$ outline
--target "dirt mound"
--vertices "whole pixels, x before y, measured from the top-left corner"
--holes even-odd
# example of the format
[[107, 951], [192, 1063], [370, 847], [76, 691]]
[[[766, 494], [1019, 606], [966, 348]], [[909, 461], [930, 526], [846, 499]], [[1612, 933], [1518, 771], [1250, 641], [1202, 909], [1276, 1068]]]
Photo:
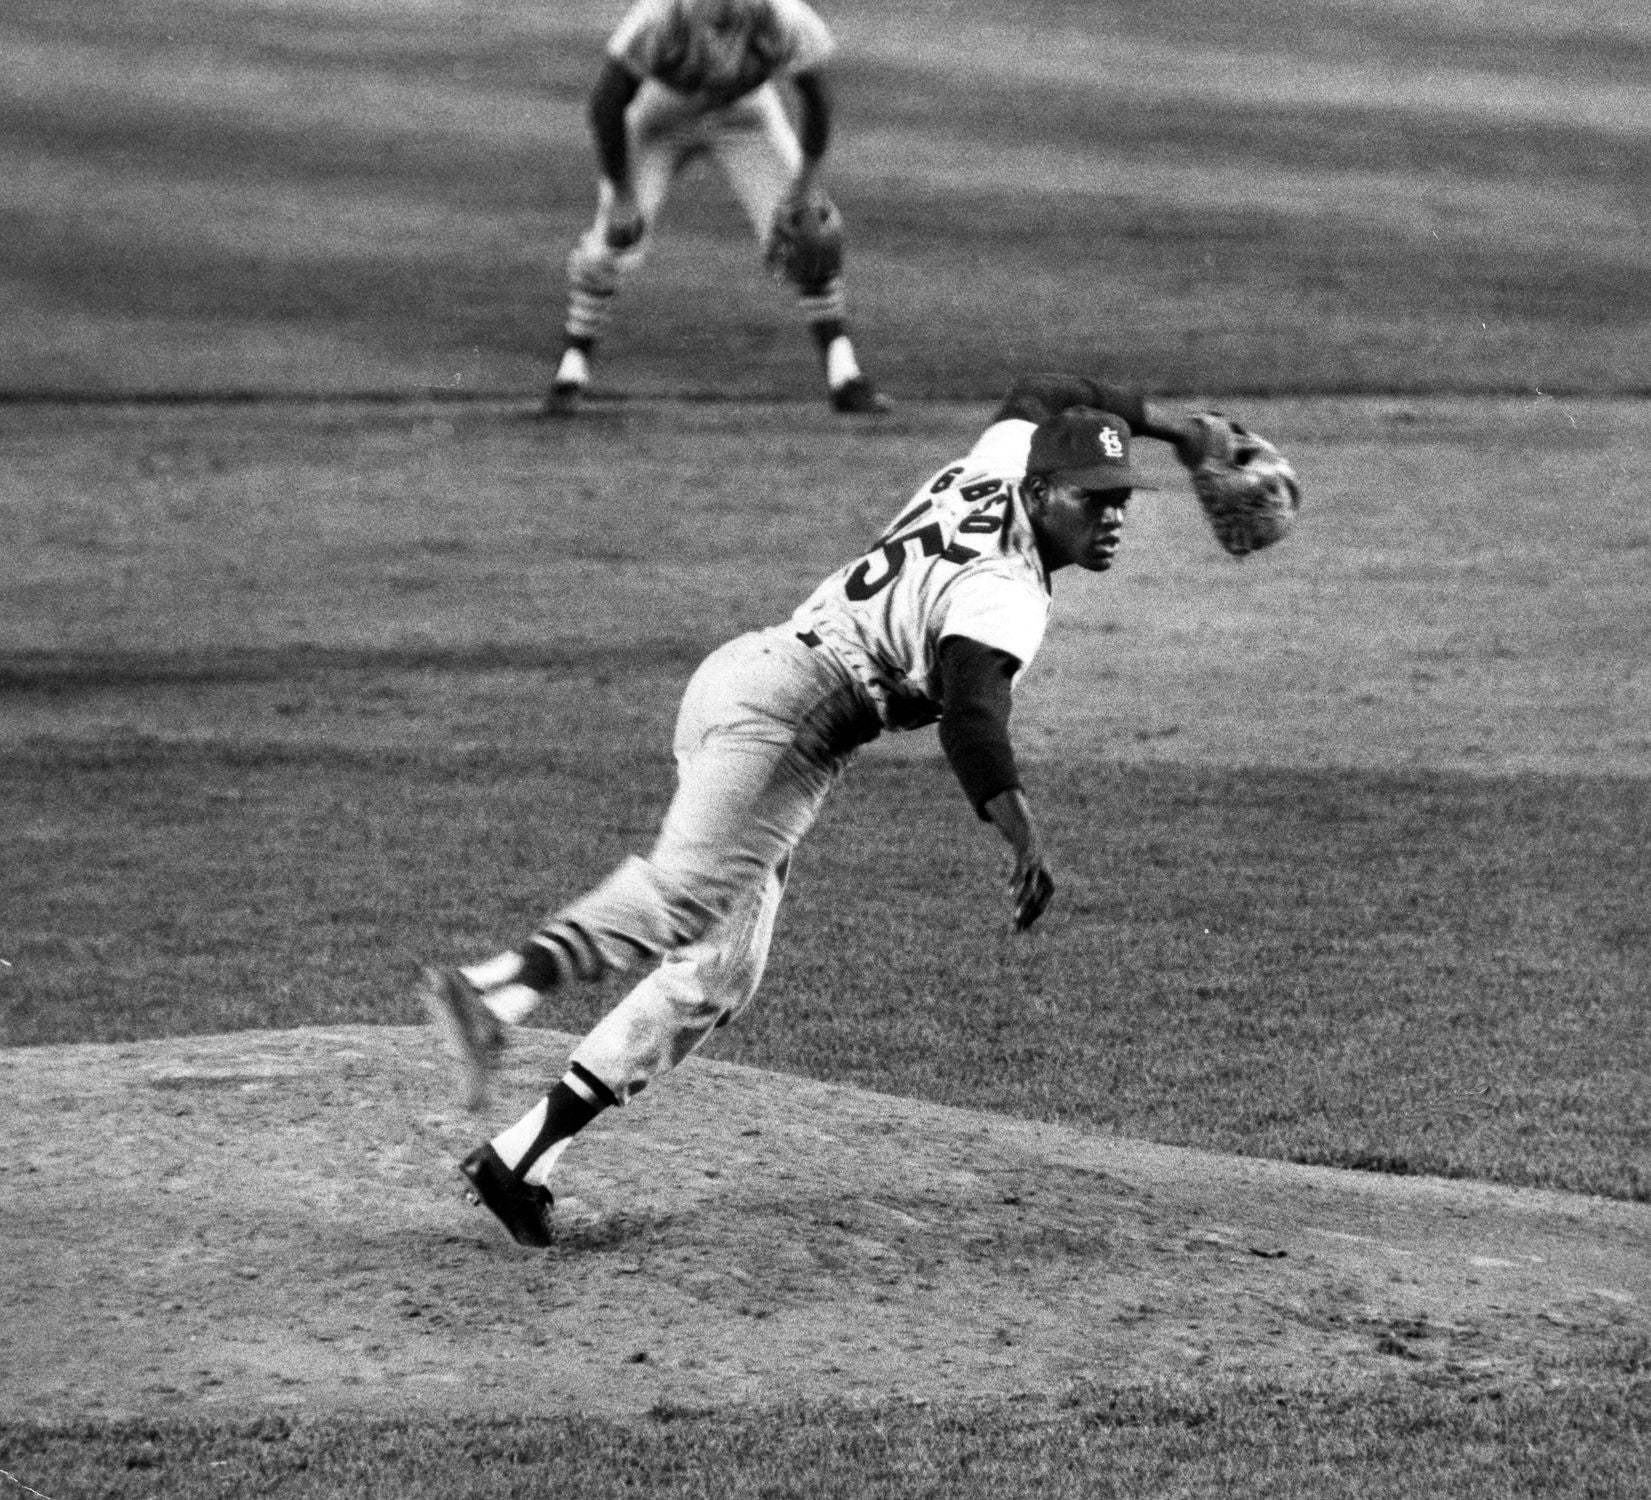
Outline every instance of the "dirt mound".
[[1084, 1377], [1121, 1385], [1200, 1367], [1323, 1385], [1402, 1369], [1441, 1379], [1515, 1378], [1622, 1329], [1651, 1333], [1651, 1207], [1580, 1197], [1227, 1158], [922, 1104], [696, 1058], [631, 1107], [602, 1118], [563, 1159], [556, 1248], [525, 1252], [461, 1197], [452, 1162], [559, 1072], [572, 1039], [544, 1031], [519, 1032], [498, 1114], [481, 1123], [456, 1111], [424, 1030], [352, 1027], [0, 1052], [0, 1096], [9, 1148], [0, 1167], [0, 1255], [6, 1267], [0, 1407], [36, 1418], [254, 1409], [628, 1412], [788, 1397], [927, 1398], [1049, 1391]]

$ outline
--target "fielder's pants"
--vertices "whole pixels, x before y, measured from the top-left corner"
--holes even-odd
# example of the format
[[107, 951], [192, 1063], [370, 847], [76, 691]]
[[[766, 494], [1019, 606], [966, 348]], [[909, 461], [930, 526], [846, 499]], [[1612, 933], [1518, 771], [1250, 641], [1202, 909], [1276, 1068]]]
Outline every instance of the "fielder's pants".
[[581, 1041], [571, 1058], [604, 1082], [622, 1102], [686, 1057], [714, 1030], [749, 1004], [763, 973], [791, 856], [859, 747], [879, 732], [876, 714], [864, 692], [830, 656], [807, 646], [788, 628], [778, 627], [738, 637], [709, 656], [690, 680], [679, 712], [674, 741], [679, 785], [649, 856], [627, 860], [603, 885], [558, 913], [545, 930], [567, 924], [597, 949], [605, 969], [624, 968], [641, 954], [663, 954], [662, 962]]
[[[612, 250], [606, 242], [614, 189], [604, 178], [600, 183], [596, 219], [575, 244], [568, 257], [568, 304], [566, 333], [599, 341], [608, 331], [615, 296], [622, 282], [642, 263], [675, 176], [697, 157], [707, 156], [717, 164], [740, 203], [760, 245], [765, 244], [777, 208], [789, 192], [802, 163], [801, 148], [777, 90], [769, 82], [729, 106], [698, 114], [667, 88], [652, 80], [645, 82], [626, 113], [633, 191], [646, 228], [642, 239], [624, 251]], [[844, 296], [840, 279], [827, 286], [798, 290], [801, 309], [810, 322], [844, 315]]]

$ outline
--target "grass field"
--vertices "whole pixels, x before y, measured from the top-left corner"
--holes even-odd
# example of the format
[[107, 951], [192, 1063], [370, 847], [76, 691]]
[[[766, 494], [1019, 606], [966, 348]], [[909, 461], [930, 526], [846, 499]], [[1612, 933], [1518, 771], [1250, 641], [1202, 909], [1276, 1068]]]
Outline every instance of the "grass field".
[[[1228, 1152], [1649, 1200], [1651, 685], [1643, 665], [1651, 533], [1640, 488], [1651, 376], [1643, 174], [1651, 26], [1640, 7], [1269, 0], [1224, 7], [928, 4], [823, 7], [844, 40], [833, 186], [849, 215], [861, 353], [904, 408], [870, 431], [817, 412], [804, 341], [720, 188], [679, 199], [602, 370], [615, 400], [578, 425], [520, 422], [548, 371], [565, 245], [590, 211], [582, 95], [617, 6], [242, 1], [51, 7], [22, 0], [0, 22], [11, 92], [0, 128], [8, 338], [0, 354], [0, 827], [0, 1042], [11, 1047], [341, 1022], [411, 1022], [404, 979], [420, 957], [491, 948], [645, 840], [669, 790], [668, 730], [677, 692], [706, 647], [782, 614], [971, 432], [1015, 369], [1072, 367], [1226, 401], [1285, 442], [1308, 479], [1306, 523], [1286, 548], [1238, 568], [1217, 555], [1185, 500], [1140, 505], [1116, 574], [1061, 590], [1057, 627], [1017, 722], [1063, 884], [1036, 942], [1002, 933], [999, 859], [924, 735], [874, 747], [802, 853], [765, 994], [713, 1055], [903, 1095]], [[1232, 1377], [1023, 1403], [656, 1412], [648, 1421], [371, 1422], [163, 1415], [58, 1428], [0, 1412], [0, 1479], [49, 1495], [813, 1493], [826, 1465], [845, 1494], [1639, 1495], [1650, 1459], [1646, 1350], [1626, 1342], [1518, 1387], [1410, 1380], [1307, 1397]], [[279, 403], [84, 405], [44, 397], [282, 395]], [[575, 1030], [614, 998], [599, 989], [555, 1018]]]
[[[1090, 7], [1059, 3], [997, 8], [930, 3], [826, 6], [842, 37], [840, 125], [830, 178], [853, 228], [851, 293], [868, 362], [897, 395], [987, 397], [1027, 363], [1120, 371], [1180, 391], [1641, 392], [1651, 388], [1642, 80], [1651, 51], [1651, 22], [1622, 0], [1574, 8], [1522, 0], [1449, 7], [1287, 0]], [[561, 312], [561, 258], [594, 201], [582, 99], [618, 5], [521, 0], [389, 6], [268, 0], [59, 6], [19, 0], [0, 23], [12, 69], [0, 177], [9, 337], [0, 357], [0, 390], [511, 389], [544, 381]], [[609, 379], [630, 390], [810, 394], [814, 379], [786, 301], [762, 276], [729, 196], [711, 179], [672, 200], [659, 250], [613, 341]], [[707, 282], [718, 287], [718, 317], [701, 317]]]
[[[1238, 569], [1211, 547], [1189, 502], [1157, 504], [1106, 585], [1069, 584], [1043, 681], [1020, 714], [1066, 887], [1045, 945], [1011, 945], [998, 933], [997, 849], [965, 813], [930, 734], [877, 746], [804, 852], [773, 982], [777, 998], [716, 1042], [723, 1056], [875, 1087], [1225, 1149], [1647, 1197], [1646, 1136], [1634, 1105], [1646, 1043], [1644, 845], [1650, 820], [1643, 725], [1631, 709], [1632, 604], [1646, 549], [1630, 545], [1633, 497], [1609, 447], [1571, 451], [1600, 496], [1536, 581], [1526, 550], [1474, 554], [1481, 615], [1392, 635], [1395, 588], [1447, 564], [1454, 534], [1540, 534], [1551, 500], [1507, 491], [1495, 469], [1437, 499], [1390, 500], [1378, 524], [1351, 503], [1364, 444], [1300, 440], [1327, 493], [1296, 551]], [[763, 418], [716, 409], [621, 424], [632, 457], [598, 465], [562, 432], [554, 485], [533, 467], [547, 440], [507, 412], [448, 433], [421, 413], [350, 415], [316, 414], [32, 414], [14, 460], [33, 498], [12, 508], [12, 655], [9, 799], [35, 857], [10, 868], [6, 905], [29, 958], [5, 1040], [32, 1044], [329, 1021], [408, 1020], [404, 975], [423, 952], [488, 947], [587, 885], [647, 836], [670, 791], [669, 720], [691, 664], [727, 632], [777, 617], [898, 503], [866, 494], [858, 455], [830, 454], [831, 416], [794, 424], [791, 450], [738, 477], [717, 472], [720, 446], [760, 438]], [[1570, 676], [1590, 737], [1546, 737], [1546, 764], [1516, 702]], [[1318, 768], [1292, 762], [1311, 725], [1364, 699], [1364, 720]], [[919, 441], [945, 453], [968, 418], [942, 412], [877, 445], [891, 468]], [[1356, 756], [1358, 732], [1430, 750], [1417, 764]], [[1304, 637], [1318, 641], [1321, 675], [1358, 683], [1339, 706], [1328, 681], [1300, 682]], [[1204, 673], [1244, 656], [1211, 718]], [[147, 871], [158, 894], [136, 906], [117, 899], [129, 870]], [[613, 997], [605, 989], [562, 1011], [562, 1024], [592, 1019]], [[1300, 739], [1273, 684], [1295, 680]], [[41, 884], [39, 865], [80, 872], [74, 885]], [[1498, 423], [1483, 416], [1476, 450], [1488, 462]], [[64, 466], [80, 476], [70, 508], [56, 497]], [[1281, 635], [1267, 608], [1296, 610], [1299, 626]], [[1462, 684], [1485, 674], [1507, 706]], [[674, 495], [668, 519], [650, 518], [662, 485]], [[647, 602], [666, 588], [668, 624]]]

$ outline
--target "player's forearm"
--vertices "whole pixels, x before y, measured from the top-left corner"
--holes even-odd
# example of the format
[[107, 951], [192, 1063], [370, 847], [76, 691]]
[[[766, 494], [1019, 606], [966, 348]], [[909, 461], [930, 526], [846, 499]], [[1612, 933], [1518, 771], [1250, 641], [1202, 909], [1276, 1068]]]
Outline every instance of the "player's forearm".
[[1203, 442], [1202, 430], [1189, 414], [1173, 412], [1156, 402], [1142, 401], [1142, 422], [1138, 425], [1132, 421], [1131, 430], [1135, 435], [1158, 439], [1172, 445], [1183, 458], [1190, 462]]
[[996, 828], [1014, 852], [1018, 869], [1043, 863], [1042, 838], [1028, 800], [1022, 788], [1018, 786], [1004, 790], [985, 805], [984, 814]]
[[1012, 385], [994, 420], [1018, 419], [1041, 422], [1073, 407], [1091, 407], [1111, 412], [1125, 421], [1134, 433], [1142, 430], [1138, 423], [1146, 422], [1144, 398], [1139, 389], [1105, 381], [1055, 373], [1039, 373], [1020, 377]]
[[1200, 427], [1186, 414], [1173, 411], [1159, 402], [1147, 400], [1139, 388], [1081, 377], [1056, 374], [1036, 374], [1020, 377], [1011, 388], [994, 420], [1018, 418], [1039, 423], [1072, 407], [1083, 406], [1109, 411], [1125, 420], [1135, 436], [1156, 439], [1170, 444], [1187, 460], [1194, 456], [1202, 440]]
[[619, 190], [628, 193], [630, 186], [630, 174], [626, 111], [640, 86], [640, 80], [611, 58], [605, 65], [592, 92], [587, 112], [602, 175]]

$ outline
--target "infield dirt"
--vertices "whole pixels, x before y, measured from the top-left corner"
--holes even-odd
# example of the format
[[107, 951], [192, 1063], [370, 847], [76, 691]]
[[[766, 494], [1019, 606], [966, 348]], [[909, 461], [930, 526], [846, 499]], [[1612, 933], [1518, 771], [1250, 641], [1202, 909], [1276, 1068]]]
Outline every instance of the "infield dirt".
[[[1551, 1380], [1609, 1339], [1651, 1335], [1651, 1206], [1561, 1194], [1241, 1160], [974, 1113], [693, 1058], [653, 1094], [594, 1125], [563, 1162], [558, 1244], [548, 1253], [521, 1250], [463, 1197], [451, 1163], [494, 1123], [455, 1112], [424, 1028], [358, 1027], [4, 1052], [0, 1070], [20, 1134], [1, 1169], [11, 1209], [0, 1220], [8, 1276], [0, 1407], [40, 1418], [253, 1410], [627, 1413], [791, 1397], [919, 1400], [1052, 1392], [1088, 1379], [1118, 1387], [1202, 1371], [1328, 1389], [1400, 1373], [1449, 1382]], [[502, 1095], [522, 1099], [562, 1066], [571, 1037], [529, 1030], [511, 1055]]]

